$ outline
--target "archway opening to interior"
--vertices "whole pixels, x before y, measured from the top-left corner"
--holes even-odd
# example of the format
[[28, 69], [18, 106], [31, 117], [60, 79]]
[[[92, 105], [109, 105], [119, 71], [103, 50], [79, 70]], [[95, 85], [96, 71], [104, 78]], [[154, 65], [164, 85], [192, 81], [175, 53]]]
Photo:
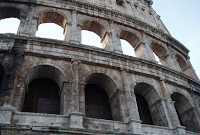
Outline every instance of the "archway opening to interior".
[[155, 88], [150, 85], [146, 83], [140, 82], [142, 83], [137, 83], [135, 87], [134, 88], [135, 93], [136, 97], [137, 105], [138, 105], [138, 109], [140, 117], [144, 124], [148, 124], [160, 126], [168, 126], [168, 123], [166, 117], [163, 115], [164, 109], [161, 102], [159, 93], [155, 90]]
[[135, 96], [136, 94], [136, 99], [139, 113], [140, 117], [141, 121], [142, 119], [142, 124], [146, 124], [155, 125], [153, 123], [151, 114], [149, 108], [147, 101], [139, 94], [136, 93]]
[[135, 53], [134, 49], [130, 43], [125, 40], [121, 39], [120, 40], [121, 44], [123, 53], [124, 54], [126, 55], [135, 57], [136, 56]]
[[199, 133], [200, 131], [200, 125], [199, 123], [196, 115], [197, 115], [194, 110], [195, 110], [192, 106], [188, 99], [183, 95], [177, 92], [176, 92], [172, 94], [171, 97], [172, 100], [175, 101], [174, 105], [177, 112], [178, 117], [181, 125], [187, 128], [185, 129], [187, 130]]
[[87, 84], [85, 87], [85, 94], [86, 102], [85, 100], [86, 113], [86, 117], [101, 119], [112, 120], [112, 116], [110, 106], [109, 99], [106, 93], [102, 88], [95, 84]]
[[52, 66], [48, 65], [37, 65], [39, 66], [35, 66], [28, 71], [25, 82], [24, 89], [24, 96], [25, 94], [24, 101], [22, 111], [39, 113], [58, 114], [63, 114], [63, 104], [64, 103], [60, 102], [64, 100], [63, 88], [64, 76], [60, 70]]
[[[118, 89], [117, 86], [113, 80], [109, 77], [108, 76], [101, 73], [93, 73], [86, 78], [85, 94], [85, 108], [86, 116], [90, 117], [95, 117], [90, 114], [95, 115], [99, 115], [94, 118], [99, 118], [103, 119], [121, 121], [122, 119], [122, 117], [120, 109], [120, 104], [119, 97], [117, 93]], [[94, 114], [95, 110], [97, 112]]]
[[82, 37], [80, 38], [82, 39], [81, 43], [84, 44], [100, 48], [102, 48], [101, 39], [96, 33], [89, 31], [85, 30], [82, 30], [81, 33]]
[[167, 58], [168, 54], [166, 49], [161, 45], [157, 43], [154, 43], [154, 41], [151, 45], [152, 50], [154, 55], [155, 60], [159, 63], [157, 64], [166, 65], [167, 65]]
[[135, 51], [137, 50], [135, 49], [137, 45], [138, 45], [140, 40], [139, 39], [136, 35], [130, 32], [126, 31], [122, 31], [120, 34], [120, 39], [122, 48], [123, 54], [130, 55], [128, 56], [140, 57], [139, 51]]
[[23, 109], [22, 111], [25, 112], [44, 113], [51, 114], [60, 114], [60, 98], [59, 91], [60, 91], [59, 87], [53, 80], [45, 78], [38, 78], [40, 79], [36, 79], [30, 82], [28, 86], [28, 92], [26, 93], [25, 98]]
[[183, 73], [184, 71], [185, 73], [185, 71], [187, 68], [187, 63], [186, 62], [180, 55], [176, 54], [175, 56], [178, 63]]
[[[102, 25], [94, 21], [85, 21], [82, 26], [82, 30], [81, 34], [82, 40], [83, 45], [85, 43], [89, 45], [99, 47], [104, 49], [104, 47], [105, 49], [108, 43], [108, 34], [105, 29]], [[84, 41], [87, 40], [87, 42]], [[98, 38], [97, 36], [98, 34]], [[100, 44], [101, 42], [101, 46]]]
[[18, 29], [20, 24], [20, 19], [21, 13], [19, 9], [11, 7], [2, 7], [4, 8], [0, 8], [0, 33], [8, 33], [17, 34]]
[[36, 35], [37, 37], [48, 38], [53, 39], [64, 40], [64, 39], [66, 35], [66, 30], [65, 32], [66, 26], [66, 20], [63, 15], [60, 14], [55, 12], [46, 12], [42, 14], [39, 17], [37, 29]]

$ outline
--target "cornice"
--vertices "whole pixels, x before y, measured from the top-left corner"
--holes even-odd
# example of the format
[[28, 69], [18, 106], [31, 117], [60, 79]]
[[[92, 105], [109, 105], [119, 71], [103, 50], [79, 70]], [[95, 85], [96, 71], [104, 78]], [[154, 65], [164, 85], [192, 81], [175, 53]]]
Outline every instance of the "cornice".
[[[122, 68], [126, 68], [127, 71], [131, 73], [142, 74], [142, 75], [151, 77], [159, 79], [161, 74], [168, 75], [166, 76], [165, 77], [165, 81], [169, 83], [177, 85], [181, 87], [186, 87], [182, 85], [177, 83], [180, 80], [187, 82], [188, 80], [193, 81], [196, 83], [200, 84], [200, 83], [196, 81], [190, 77], [182, 73], [166, 67], [155, 63], [154, 62], [138, 58], [125, 55], [116, 53], [102, 49], [85, 45], [81, 44], [74, 44], [63, 41], [56, 40], [50, 39], [46, 39], [34, 37], [28, 37], [10, 34], [0, 34], [0, 38], [3, 40], [11, 39], [18, 40], [23, 40], [27, 41], [28, 44], [35, 45], [40, 45], [37, 43], [42, 43], [43, 46], [52, 46], [53, 48], [57, 48], [59, 49], [75, 51], [79, 52], [83, 51], [90, 52], [95, 55], [97, 55], [100, 57], [104, 57], [109, 58], [115, 61], [120, 61], [126, 64], [122, 66], [124, 67]], [[50, 54], [49, 55], [37, 53], [38, 52], [27, 52], [26, 50], [25, 54], [38, 56], [41, 57], [45, 57], [55, 59], [67, 60], [71, 60], [71, 58], [69, 57], [61, 56], [63, 57], [58, 56], [54, 56]], [[115, 69], [120, 70], [121, 66], [119, 64], [115, 65], [115, 63], [111, 65], [107, 64], [96, 63], [97, 66], [101, 66]], [[146, 70], [145, 72], [146, 68], [153, 69], [155, 69], [156, 73], [149, 74]], [[81, 60], [81, 63], [94, 64], [96, 64], [93, 62], [92, 62], [85, 60]], [[170, 76], [171, 76], [177, 80], [178, 81], [170, 80]], [[136, 65], [140, 67], [142, 68], [140, 69], [139, 70], [133, 66], [136, 66]], [[130, 65], [126, 65], [127, 64], [125, 63], [130, 63]], [[133, 67], [129, 67], [132, 65]]]

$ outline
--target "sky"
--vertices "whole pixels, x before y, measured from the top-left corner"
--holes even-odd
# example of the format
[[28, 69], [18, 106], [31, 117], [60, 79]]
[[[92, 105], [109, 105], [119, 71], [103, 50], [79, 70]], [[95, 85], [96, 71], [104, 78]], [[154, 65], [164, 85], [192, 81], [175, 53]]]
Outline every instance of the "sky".
[[153, 0], [153, 8], [157, 13], [157, 14], [161, 16], [161, 19], [169, 31], [171, 35], [179, 41], [190, 50], [189, 54], [190, 58], [190, 60], [199, 78], [200, 78], [200, 0]]
[[[161, 16], [161, 19], [173, 37], [175, 38], [188, 48], [190, 50], [189, 57], [190, 55], [190, 60], [199, 78], [200, 76], [200, 67], [199, 69], [200, 61], [200, 6], [200, 0], [190, 0], [192, 1], [184, 0], [153, 0], [153, 8], [157, 13], [157, 14]], [[36, 36], [40, 37], [44, 37], [46, 36], [50, 38], [55, 38], [60, 40], [64, 39], [62, 26], [61, 28], [60, 26], [53, 24], [40, 24]], [[0, 33], [16, 33], [18, 27], [20, 23], [20, 21], [12, 18], [13, 19], [5, 19], [0, 21]], [[83, 44], [94, 45], [94, 46], [102, 48], [102, 46], [100, 42], [101, 40], [98, 36], [93, 33], [88, 32], [86, 31], [82, 31], [82, 42]], [[126, 41], [125, 40], [121, 40], [122, 47], [123, 51], [123, 53], [131, 56], [135, 56], [134, 51], [130, 44]], [[92, 43], [91, 39], [93, 39]]]

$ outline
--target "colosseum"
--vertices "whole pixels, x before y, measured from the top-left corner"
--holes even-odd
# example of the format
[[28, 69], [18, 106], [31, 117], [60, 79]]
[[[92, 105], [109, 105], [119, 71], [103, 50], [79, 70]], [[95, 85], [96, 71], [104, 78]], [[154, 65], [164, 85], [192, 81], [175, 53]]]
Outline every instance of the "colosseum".
[[[190, 62], [188, 54], [189, 50], [182, 44], [171, 36], [159, 16], [152, 8], [153, 0], [1, 0], [0, 5], [0, 19], [11, 18], [17, 18], [21, 21], [16, 34], [0, 34], [0, 135], [117, 135], [200, 135], [200, 81], [195, 72]], [[45, 23], [53, 23], [59, 25], [63, 30], [64, 40], [58, 40], [39, 37], [35, 36], [38, 29], [39, 25]], [[90, 31], [98, 35], [101, 39], [102, 48], [99, 48], [83, 44], [81, 40], [82, 36], [82, 30]], [[135, 57], [130, 56], [123, 54], [122, 45], [120, 40], [125, 40], [131, 45], [135, 53]], [[155, 58], [155, 54], [159, 59], [159, 64]]]

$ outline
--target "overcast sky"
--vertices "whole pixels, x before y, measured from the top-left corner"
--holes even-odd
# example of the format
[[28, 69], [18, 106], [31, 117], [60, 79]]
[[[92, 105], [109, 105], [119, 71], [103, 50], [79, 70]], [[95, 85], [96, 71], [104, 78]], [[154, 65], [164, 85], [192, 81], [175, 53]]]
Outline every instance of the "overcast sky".
[[190, 50], [189, 57], [190, 55], [190, 60], [199, 78], [200, 76], [200, 0], [153, 0], [153, 7], [156, 12], [161, 16], [161, 19], [173, 37], [180, 41], [183, 44]]

